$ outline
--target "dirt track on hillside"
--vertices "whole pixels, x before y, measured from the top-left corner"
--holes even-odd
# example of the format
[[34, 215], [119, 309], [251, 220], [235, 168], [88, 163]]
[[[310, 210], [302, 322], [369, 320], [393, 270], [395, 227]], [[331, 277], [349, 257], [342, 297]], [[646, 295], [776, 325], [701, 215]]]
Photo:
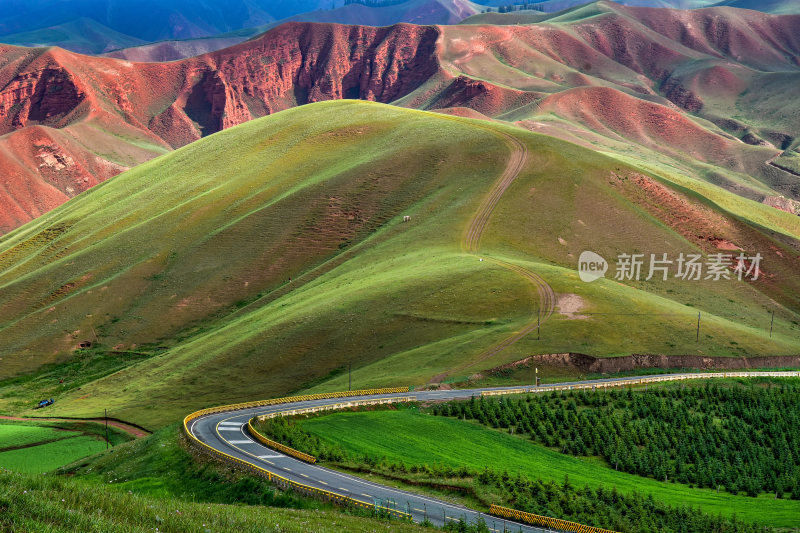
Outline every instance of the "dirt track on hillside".
[[[86, 419], [73, 419], [53, 417], [32, 418], [28, 418], [8, 416], [4, 416], [0, 415], [0, 419], [18, 421], [43, 422], [41, 421], [62, 422], [70, 422], [74, 423], [89, 422], [104, 424], [106, 419], [102, 418]], [[119, 421], [108, 419], [108, 425], [121, 430], [137, 438], [148, 436], [148, 433], [141, 429]]]
[[[505, 192], [520, 174], [527, 163], [529, 152], [527, 146], [510, 134], [500, 133], [512, 151], [506, 167], [500, 177], [494, 184], [468, 225], [462, 240], [462, 249], [477, 256], [481, 239], [493, 212]], [[548, 319], [554, 312], [556, 297], [552, 287], [539, 275], [523, 267], [505, 261], [482, 255], [486, 260], [510, 270], [516, 273], [536, 286], [539, 297], [539, 304], [537, 313], [523, 329], [486, 350], [467, 365], [452, 370], [457, 371], [469, 368], [490, 358], [509, 347], [539, 328], [540, 323]], [[444, 379], [443, 375], [434, 378], [434, 382]]]

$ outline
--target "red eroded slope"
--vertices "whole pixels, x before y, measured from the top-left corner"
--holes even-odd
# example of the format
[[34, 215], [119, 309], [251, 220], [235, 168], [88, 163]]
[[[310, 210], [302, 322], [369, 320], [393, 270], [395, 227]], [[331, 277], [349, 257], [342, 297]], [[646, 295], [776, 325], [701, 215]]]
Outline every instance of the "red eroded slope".
[[741, 142], [717, 135], [695, 123], [678, 110], [637, 98], [612, 88], [602, 87], [587, 87], [568, 90], [546, 98], [539, 104], [542, 112], [550, 112], [579, 123], [594, 131], [607, 136], [622, 138], [656, 149], [681, 151], [693, 158], [701, 161], [728, 162], [730, 166], [737, 166], [736, 157], [744, 148]]
[[126, 168], [96, 156], [81, 146], [68, 132], [39, 126], [25, 128], [0, 138], [0, 166], [2, 173], [0, 184], [0, 233], [4, 233], [60, 205], [69, 199], [104, 180], [115, 175]]
[[[133, 63], [125, 60], [83, 56], [55, 48], [26, 49], [0, 45], [0, 137], [0, 173], [9, 214], [0, 223], [0, 233], [52, 207], [90, 183], [101, 181], [121, 170], [225, 128], [298, 105], [329, 99], [354, 98], [432, 109], [469, 108], [485, 116], [524, 120], [538, 113], [535, 101], [552, 94], [544, 103], [565, 118], [574, 119], [615, 138], [633, 140], [663, 152], [739, 169], [737, 142], [688, 118], [682, 110], [653, 102], [672, 103], [683, 109], [724, 125], [735, 114], [737, 129], [790, 144], [800, 127], [798, 116], [784, 109], [784, 101], [763, 87], [789, 86], [800, 72], [800, 17], [777, 17], [742, 10], [718, 9], [691, 11], [624, 7], [600, 1], [574, 20], [515, 26], [413, 26], [372, 27], [309, 23], [287, 23], [247, 42], [200, 56], [167, 63]], [[18, 134], [31, 127], [43, 127], [58, 150], [75, 162], [75, 168], [49, 166]], [[748, 90], [760, 109], [772, 109], [767, 132], [747, 122], [759, 120], [738, 102]], [[753, 173], [765, 166], [754, 156], [749, 167]], [[757, 71], [754, 64], [776, 72]]]
[[[12, 50], [12, 54], [26, 56], [3, 69], [0, 75], [0, 134], [34, 123], [58, 127], [89, 118], [108, 124], [118, 122], [120, 114], [128, 126], [151, 131], [173, 146], [180, 146], [200, 137], [245, 121], [296, 105], [328, 99], [355, 98], [388, 102], [410, 91], [438, 70], [434, 52], [439, 30], [432, 27], [399, 25], [387, 28], [292, 23], [279, 27], [257, 39], [217, 52], [173, 63], [139, 64], [107, 58], [91, 58], [56, 49]], [[1, 76], [9, 77], [9, 71], [14, 76], [4, 84]]]
[[701, 53], [731, 60], [760, 70], [771, 69], [782, 70], [789, 66], [800, 66], [800, 32], [796, 31], [800, 23], [800, 15], [772, 15], [760, 12], [723, 7], [692, 10], [659, 9], [627, 6], [613, 6], [618, 12], [626, 14], [648, 28], [669, 39]]
[[[109, 58], [86, 57], [59, 49], [0, 47], [0, 212], [0, 234], [56, 206], [82, 190], [169, 149], [182, 146], [216, 131], [297, 105], [323, 100], [351, 98], [389, 102], [405, 95], [439, 70], [435, 55], [438, 29], [404, 24], [387, 28], [289, 23], [252, 41], [199, 57], [171, 63], [135, 63]], [[44, 153], [48, 149], [59, 155], [54, 162]]]
[[477, 80], [464, 76], [458, 76], [446, 87], [428, 108], [433, 109], [469, 108], [484, 116], [493, 117], [517, 108], [533, 103], [540, 95], [536, 93], [516, 90], [497, 86], [481, 80]]

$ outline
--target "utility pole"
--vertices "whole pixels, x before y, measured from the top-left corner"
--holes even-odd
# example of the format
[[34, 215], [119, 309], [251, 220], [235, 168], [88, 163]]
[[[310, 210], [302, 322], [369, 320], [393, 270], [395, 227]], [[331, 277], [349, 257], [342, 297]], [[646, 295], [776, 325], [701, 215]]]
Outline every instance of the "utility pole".
[[109, 447], [108, 422], [107, 411], [107, 409], [106, 408], [105, 411], [105, 432], [107, 447], [107, 451]]
[[700, 324], [701, 318], [701, 314], [699, 311], [698, 313], [697, 332], [696, 337], [696, 341], [699, 342]]
[[774, 320], [775, 312], [776, 311], [772, 310], [771, 322], [770, 327], [770, 333], [769, 335], [772, 339]]

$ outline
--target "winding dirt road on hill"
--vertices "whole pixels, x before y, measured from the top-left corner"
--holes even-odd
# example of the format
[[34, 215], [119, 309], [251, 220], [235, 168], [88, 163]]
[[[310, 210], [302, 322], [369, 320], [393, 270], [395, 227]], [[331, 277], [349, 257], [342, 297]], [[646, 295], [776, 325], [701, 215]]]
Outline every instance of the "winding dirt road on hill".
[[[462, 249], [477, 256], [481, 239], [495, 208], [506, 191], [523, 170], [527, 162], [529, 153], [527, 146], [512, 135], [491, 131], [501, 136], [512, 151], [505, 169], [483, 201], [467, 227], [462, 240]], [[455, 371], [466, 369], [486, 360], [506, 349], [539, 328], [540, 324], [551, 316], [554, 310], [556, 299], [554, 290], [541, 276], [523, 267], [501, 260], [484, 256], [489, 261], [515, 272], [536, 286], [539, 297], [539, 308], [537, 314], [528, 325], [518, 332], [481, 353], [476, 360], [462, 367], [456, 368]]]

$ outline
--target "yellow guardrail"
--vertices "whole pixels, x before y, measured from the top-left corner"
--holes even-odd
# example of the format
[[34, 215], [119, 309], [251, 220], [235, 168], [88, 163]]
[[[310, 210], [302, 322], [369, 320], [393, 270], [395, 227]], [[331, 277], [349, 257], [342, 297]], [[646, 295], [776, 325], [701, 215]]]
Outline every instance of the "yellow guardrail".
[[297, 482], [278, 475], [258, 466], [220, 451], [199, 440], [189, 429], [189, 424], [194, 420], [204, 415], [241, 409], [285, 403], [361, 395], [402, 393], [410, 391], [408, 387], [375, 389], [308, 395], [273, 399], [264, 401], [235, 404], [200, 410], [185, 416], [182, 428], [192, 444], [201, 450], [223, 460], [248, 469], [265, 478], [284, 490], [293, 490], [304, 495], [316, 497], [341, 505], [364, 509], [374, 509], [402, 520], [411, 521], [413, 517], [409, 514], [392, 508], [387, 505], [382, 507], [347, 496]]
[[384, 398], [360, 400], [352, 400], [344, 402], [303, 408], [279, 411], [256, 416], [259, 421], [263, 421], [272, 418], [316, 413], [324, 411], [338, 410], [361, 406], [378, 405], [384, 405], [397, 403], [416, 402], [417, 396], [405, 396], [401, 397]]
[[554, 518], [524, 512], [513, 509], [494, 505], [490, 505], [489, 514], [499, 517], [518, 521], [537, 526], [543, 526], [564, 531], [580, 533], [616, 533], [612, 531]]
[[344, 391], [329, 393], [323, 393], [277, 398], [266, 400], [226, 405], [204, 409], [191, 414], [196, 418], [208, 414], [259, 407], [298, 402], [354, 396], [403, 393], [409, 391], [409, 387], [397, 387], [393, 388], [388, 388], [370, 389], [351, 391]]
[[306, 414], [324, 411], [336, 410], [367, 405], [381, 405], [406, 402], [413, 402], [418, 399], [414, 396], [408, 396], [406, 397], [386, 398], [362, 400], [356, 400], [345, 402], [305, 408], [274, 412], [252, 418], [248, 422], [248, 428], [252, 436], [264, 445], [272, 449], [279, 451], [308, 463], [315, 464], [317, 459], [313, 456], [292, 448], [276, 441], [270, 439], [258, 432], [252, 424], [255, 419], [262, 421], [273, 418]]
[[[341, 505], [351, 505], [358, 508], [379, 510], [398, 518], [411, 521], [411, 514], [386, 507], [381, 507], [353, 498], [293, 481], [250, 463], [222, 452], [200, 441], [189, 429], [190, 422], [205, 415], [223, 412], [288, 403], [355, 396], [404, 393], [410, 391], [409, 387], [397, 387], [305, 395], [228, 405], [199, 410], [184, 417], [183, 429], [191, 443], [207, 453], [232, 463], [252, 470], [284, 489], [291, 489], [310, 496], [316, 496]], [[638, 378], [573, 385], [556, 385], [487, 391], [481, 391], [482, 395], [518, 394], [565, 390], [577, 390], [601, 387], [605, 388], [618, 386], [690, 379], [747, 377], [800, 377], [800, 371], [768, 371], [766, 372], [729, 372], [643, 378]], [[615, 533], [611, 531], [498, 506], [492, 505], [488, 513], [496, 516], [578, 533]], [[287, 447], [285, 453], [296, 456], [303, 453]], [[311, 408], [283, 412], [295, 414], [299, 411], [312, 412]], [[251, 420], [248, 424], [254, 436], [258, 439], [260, 434], [252, 430]], [[314, 456], [306, 456], [314, 461]], [[279, 442], [274, 445], [283, 446]]]
[[687, 374], [675, 376], [670, 375], [642, 378], [633, 378], [620, 380], [606, 381], [599, 380], [593, 383], [586, 383], [566, 385], [550, 385], [535, 387], [523, 387], [508, 389], [501, 389], [481, 391], [481, 396], [490, 396], [572, 390], [580, 390], [627, 386], [632, 385], [642, 385], [653, 383], [694, 379], [711, 379], [744, 377], [748, 378], [759, 377], [800, 377], [800, 371], [764, 371], [760, 372], [728, 372]]
[[251, 435], [262, 444], [270, 448], [284, 453], [305, 462], [312, 464], [316, 464], [316, 459], [314, 456], [304, 453], [273, 440], [266, 437], [257, 431], [252, 424], [253, 419], [248, 420], [248, 428]]

